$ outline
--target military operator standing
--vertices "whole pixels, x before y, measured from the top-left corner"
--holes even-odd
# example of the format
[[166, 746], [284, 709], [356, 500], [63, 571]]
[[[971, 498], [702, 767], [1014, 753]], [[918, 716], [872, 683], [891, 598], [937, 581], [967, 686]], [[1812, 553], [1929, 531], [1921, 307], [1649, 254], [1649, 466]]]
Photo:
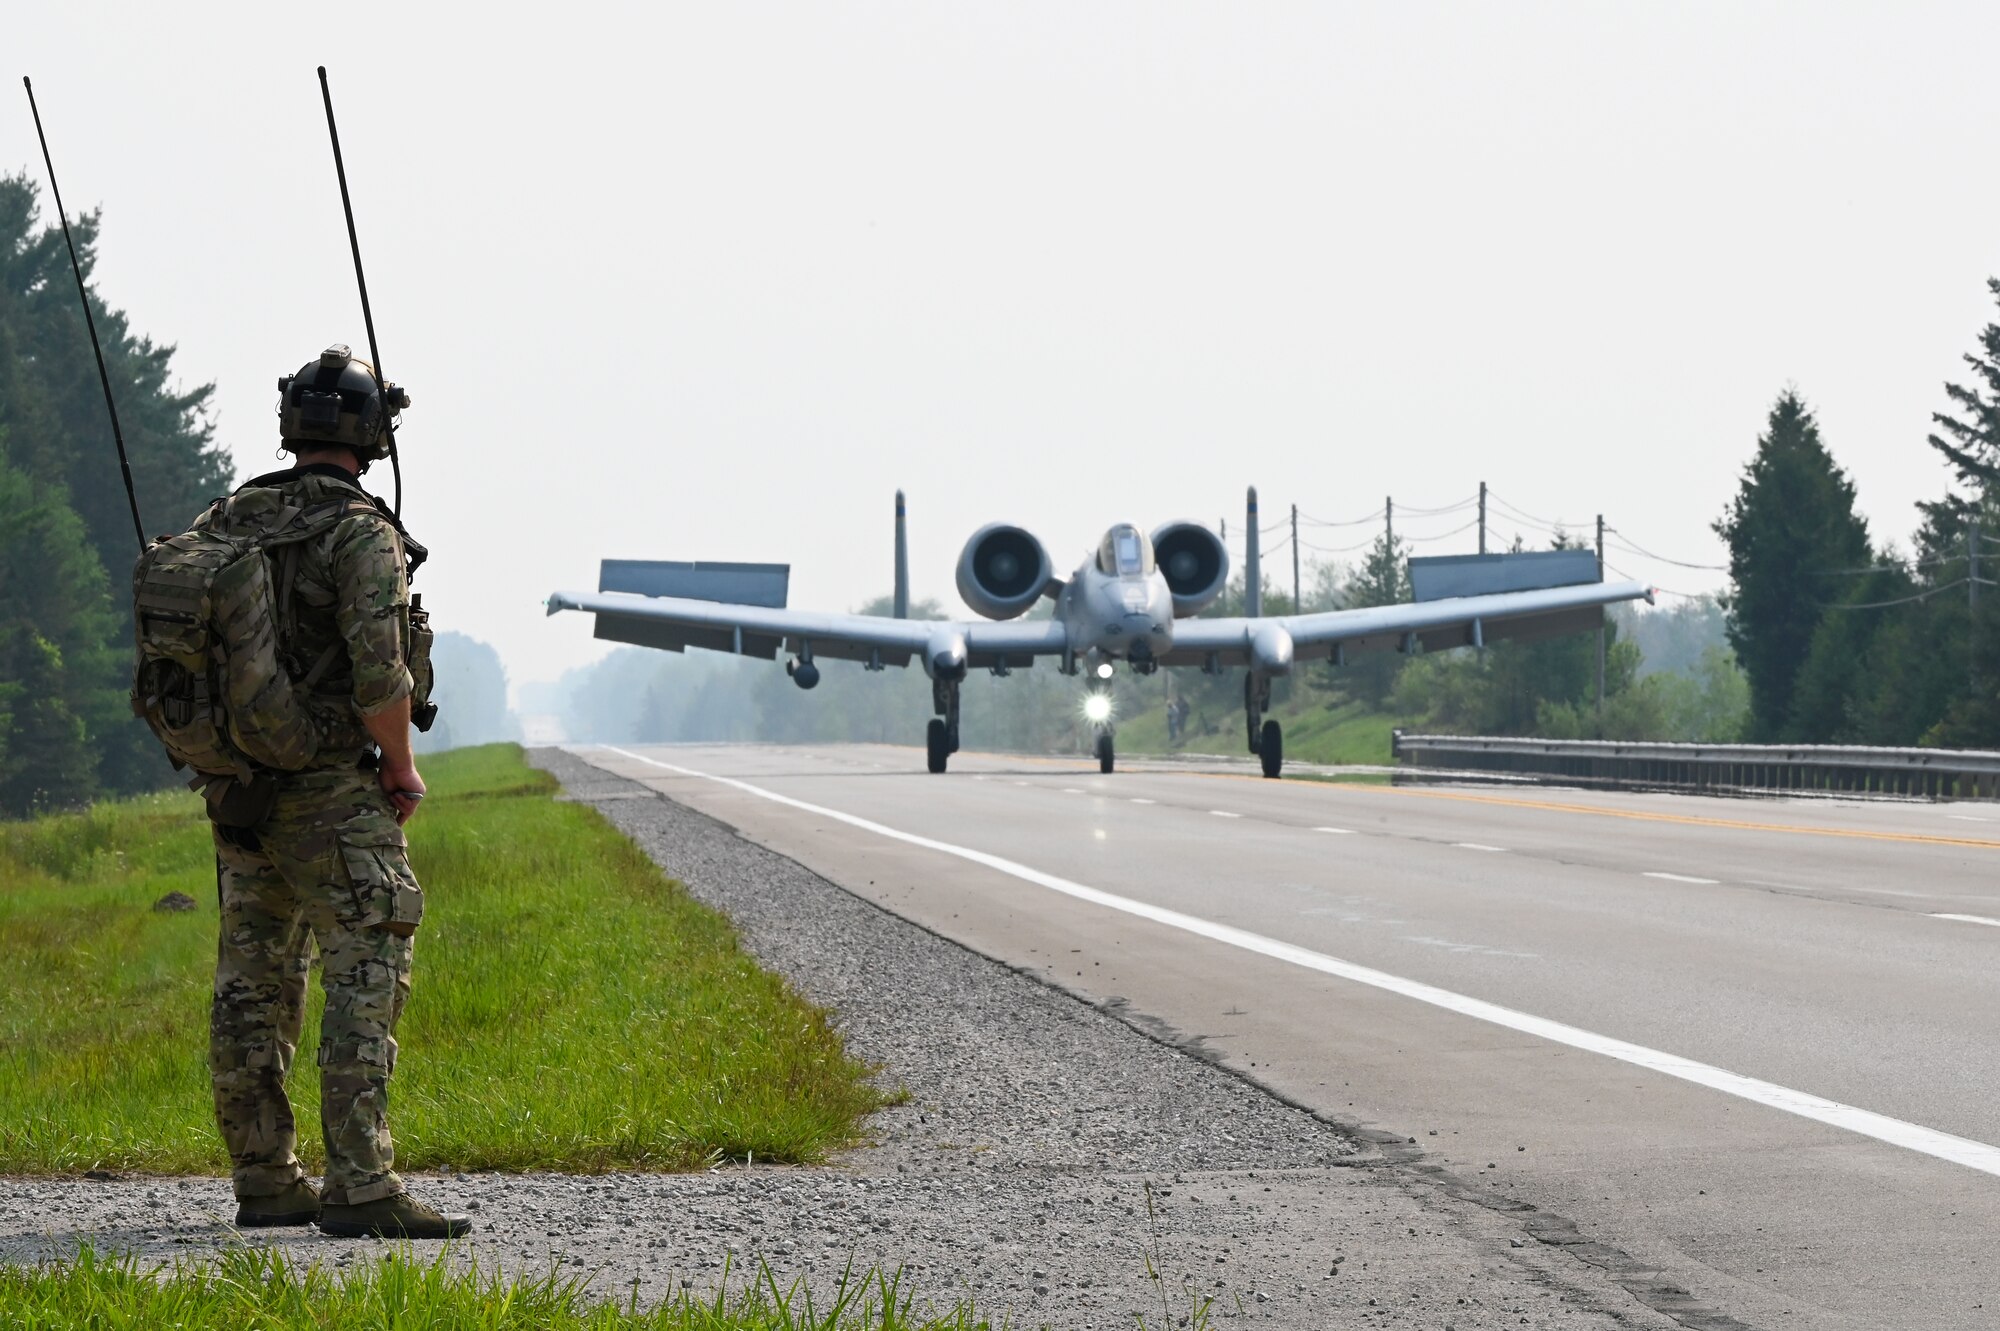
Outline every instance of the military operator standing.
[[[386, 1096], [396, 1057], [395, 1028], [410, 991], [413, 937], [423, 916], [424, 896], [410, 869], [402, 827], [425, 794], [410, 747], [413, 711], [428, 725], [429, 627], [409, 596], [407, 574], [424, 553], [358, 482], [369, 463], [388, 456], [393, 416], [409, 397], [339, 345], [280, 382], [281, 443], [296, 465], [252, 480], [207, 510], [188, 533], [152, 544], [135, 570], [135, 614], [140, 653], [133, 703], [178, 760], [195, 769], [215, 824], [221, 920], [209, 1059], [218, 1125], [230, 1156], [240, 1226], [318, 1225], [327, 1235], [447, 1238], [471, 1229], [467, 1217], [442, 1214], [410, 1197], [395, 1170]], [[323, 1195], [304, 1177], [286, 1085], [303, 1019], [312, 942], [318, 943], [325, 1003], [318, 1057], [326, 1163]]]

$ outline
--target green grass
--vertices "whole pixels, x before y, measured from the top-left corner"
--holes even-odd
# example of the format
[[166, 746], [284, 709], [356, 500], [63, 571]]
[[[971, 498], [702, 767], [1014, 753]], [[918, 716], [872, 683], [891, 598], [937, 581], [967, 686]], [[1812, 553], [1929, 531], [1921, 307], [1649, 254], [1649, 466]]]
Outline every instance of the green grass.
[[829, 1306], [817, 1306], [802, 1283], [781, 1289], [766, 1267], [733, 1291], [697, 1296], [686, 1291], [650, 1307], [629, 1296], [622, 1305], [591, 1294], [587, 1280], [551, 1274], [523, 1279], [487, 1274], [446, 1254], [422, 1261], [404, 1251], [335, 1272], [317, 1264], [302, 1267], [274, 1249], [235, 1249], [208, 1260], [146, 1266], [131, 1257], [105, 1258], [85, 1248], [74, 1259], [30, 1268], [0, 1267], [0, 1331], [172, 1327], [182, 1331], [321, 1331], [353, 1327], [458, 1331], [828, 1331], [851, 1328], [873, 1331], [969, 1331], [989, 1325], [966, 1303], [944, 1311], [918, 1310], [893, 1274], [857, 1273], [842, 1281]]
[[[1388, 765], [1391, 761], [1391, 730], [1405, 722], [1392, 715], [1367, 709], [1363, 704], [1329, 702], [1323, 695], [1306, 692], [1302, 698], [1280, 701], [1269, 714], [1283, 725], [1285, 755], [1290, 761], [1335, 765]], [[1191, 735], [1180, 747], [1167, 744], [1163, 708], [1153, 707], [1117, 722], [1117, 743], [1120, 753], [1151, 754], [1174, 752], [1249, 754], [1244, 750], [1240, 711], [1229, 712], [1229, 724], [1212, 733]]]
[[[433, 796], [410, 827], [412, 861], [428, 897], [409, 1008], [402, 1023], [391, 1116], [401, 1167], [693, 1170], [721, 1158], [805, 1163], [857, 1139], [861, 1118], [883, 1101], [821, 1013], [753, 964], [722, 917], [692, 900], [591, 809], [553, 800], [554, 780], [528, 767], [514, 745], [434, 756], [425, 765]], [[216, 921], [212, 850], [198, 800], [161, 794], [0, 828], [0, 1173], [59, 1173], [86, 1170], [221, 1173], [227, 1164], [212, 1122], [205, 1058]], [[291, 1086], [307, 1166], [318, 1166], [317, 982]], [[151, 903], [173, 889], [196, 899], [195, 912], [155, 913]]]

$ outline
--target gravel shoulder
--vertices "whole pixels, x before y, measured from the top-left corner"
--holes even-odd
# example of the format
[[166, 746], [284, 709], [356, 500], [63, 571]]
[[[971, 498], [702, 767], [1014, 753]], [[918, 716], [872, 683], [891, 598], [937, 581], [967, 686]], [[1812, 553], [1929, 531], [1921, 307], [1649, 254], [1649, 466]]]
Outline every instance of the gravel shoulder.
[[[801, 1276], [823, 1296], [847, 1266], [902, 1268], [906, 1293], [944, 1307], [970, 1296], [996, 1324], [1074, 1328], [1178, 1324], [1206, 1300], [1211, 1320], [1245, 1318], [1280, 1327], [1577, 1328], [1726, 1323], [1667, 1316], [1557, 1221], [1488, 1208], [1391, 1143], [1365, 1142], [1122, 1020], [889, 914], [705, 817], [557, 750], [533, 756], [701, 898], [732, 917], [752, 954], [835, 1014], [852, 1050], [908, 1097], [870, 1120], [871, 1140], [819, 1169], [732, 1165], [694, 1176], [441, 1175], [412, 1180], [422, 1196], [473, 1212], [479, 1227], [468, 1250], [484, 1264], [539, 1273], [562, 1264], [607, 1293], [655, 1300], [676, 1289], [712, 1290], [724, 1272], [768, 1263], [781, 1287]], [[33, 1260], [72, 1251], [80, 1241], [168, 1260], [234, 1242], [288, 1245], [302, 1257], [344, 1264], [381, 1246], [304, 1234], [235, 1236], [227, 1180], [209, 1179], [0, 1180], [0, 1260]]]

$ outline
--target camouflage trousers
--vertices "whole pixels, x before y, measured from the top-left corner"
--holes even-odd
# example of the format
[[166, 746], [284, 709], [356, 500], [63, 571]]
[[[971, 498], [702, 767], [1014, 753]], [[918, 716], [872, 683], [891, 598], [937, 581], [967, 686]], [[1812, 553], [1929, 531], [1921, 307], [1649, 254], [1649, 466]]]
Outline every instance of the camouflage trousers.
[[286, 774], [272, 814], [249, 837], [216, 828], [221, 927], [211, 1020], [210, 1067], [218, 1125], [230, 1156], [236, 1195], [241, 1198], [274, 1195], [303, 1176], [286, 1081], [300, 1035], [313, 945], [317, 944], [325, 1002], [318, 1053], [327, 1202], [358, 1204], [403, 1192], [387, 1122], [388, 1085], [397, 1054], [394, 1032], [410, 990], [413, 935], [423, 913], [423, 895], [408, 866], [405, 838], [373, 772], [346, 768]]

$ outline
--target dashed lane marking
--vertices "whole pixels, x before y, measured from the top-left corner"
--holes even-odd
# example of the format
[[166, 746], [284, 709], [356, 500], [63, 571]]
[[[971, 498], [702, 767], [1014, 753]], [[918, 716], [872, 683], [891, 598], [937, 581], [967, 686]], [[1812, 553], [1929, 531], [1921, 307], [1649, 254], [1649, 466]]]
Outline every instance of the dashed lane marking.
[[1485, 852], [1504, 853], [1506, 848], [1482, 843], [1459, 842], [1453, 844], [1455, 848], [1460, 848]]
[[1240, 819], [1243, 815], [1239, 813], [1221, 810], [1209, 810], [1209, 815], [1229, 819]]
[[1337, 835], [1350, 835], [1355, 834], [1352, 829], [1327, 826], [1322, 826], [1312, 829], [1319, 832]]
[[705, 780], [879, 836], [950, 856], [1079, 900], [1272, 959], [1395, 994], [1460, 1015], [1617, 1060], [1994, 1176], [2000, 1176], [2000, 1146], [1965, 1138], [1503, 1006], [1309, 950], [1299, 946], [1084, 885], [988, 853], [898, 830], [848, 813], [785, 796], [747, 782], [674, 765], [608, 745], [604, 750], [675, 774]]
[[1140, 805], [1152, 805], [1157, 802], [1151, 799], [1134, 797], [1129, 802]]
[[1085, 793], [1084, 789], [1078, 788], [1062, 788], [1060, 793], [1065, 793], [1076, 794]]
[[1649, 878], [1688, 884], [1699, 885], [1719, 885], [1719, 880], [1685, 875], [1662, 871], [1649, 871], [1642, 875]]
[[1970, 923], [1996, 927], [2000, 927], [2000, 919], [1976, 915], [1948, 913], [1934, 913], [1933, 918], [1951, 921]]

